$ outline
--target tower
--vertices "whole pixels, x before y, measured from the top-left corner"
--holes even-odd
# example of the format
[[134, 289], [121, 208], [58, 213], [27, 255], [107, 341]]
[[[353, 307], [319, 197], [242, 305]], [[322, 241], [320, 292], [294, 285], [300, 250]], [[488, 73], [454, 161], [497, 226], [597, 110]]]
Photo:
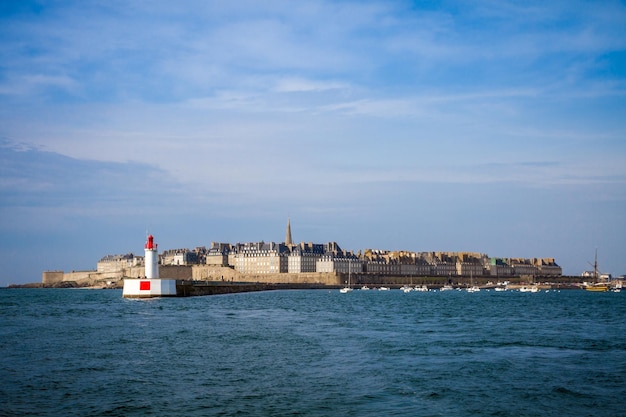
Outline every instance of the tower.
[[157, 244], [154, 241], [154, 237], [149, 235], [144, 247], [145, 251], [145, 278], [124, 278], [124, 283], [122, 295], [125, 298], [142, 298], [165, 297], [174, 297], [179, 296], [177, 285], [177, 280], [169, 278], [163, 279], [159, 277]]
[[290, 223], [290, 219], [288, 217], [288, 222], [286, 232], [285, 245], [288, 246], [293, 245], [292, 238]]
[[152, 235], [149, 235], [146, 242], [145, 247], [145, 277], [149, 279], [159, 278], [158, 261], [158, 254], [157, 247], [158, 245], [154, 243], [154, 239]]

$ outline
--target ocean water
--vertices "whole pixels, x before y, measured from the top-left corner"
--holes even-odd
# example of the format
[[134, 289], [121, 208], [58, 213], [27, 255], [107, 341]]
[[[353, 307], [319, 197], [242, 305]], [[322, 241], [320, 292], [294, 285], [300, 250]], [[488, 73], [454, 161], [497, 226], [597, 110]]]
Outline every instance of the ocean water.
[[338, 290], [275, 291], [177, 299], [123, 300], [120, 290], [0, 289], [0, 415], [103, 416], [613, 416], [626, 416], [626, 293], [592, 293], [577, 291], [530, 293], [508, 292], [447, 292], [356, 291], [341, 295]]

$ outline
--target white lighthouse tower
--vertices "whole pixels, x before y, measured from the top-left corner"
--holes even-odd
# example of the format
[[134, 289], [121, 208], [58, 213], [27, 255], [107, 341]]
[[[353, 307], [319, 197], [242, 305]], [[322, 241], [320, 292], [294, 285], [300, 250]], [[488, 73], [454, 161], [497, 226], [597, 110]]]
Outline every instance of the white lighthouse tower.
[[145, 247], [145, 277], [148, 279], [159, 278], [158, 261], [158, 254], [157, 247], [158, 245], [154, 243], [154, 239], [152, 235], [149, 235], [146, 242]]
[[163, 279], [159, 277], [158, 260], [158, 246], [154, 241], [154, 237], [149, 235], [144, 247], [145, 251], [145, 278], [124, 278], [123, 298], [141, 298], [168, 297], [177, 296], [176, 279]]

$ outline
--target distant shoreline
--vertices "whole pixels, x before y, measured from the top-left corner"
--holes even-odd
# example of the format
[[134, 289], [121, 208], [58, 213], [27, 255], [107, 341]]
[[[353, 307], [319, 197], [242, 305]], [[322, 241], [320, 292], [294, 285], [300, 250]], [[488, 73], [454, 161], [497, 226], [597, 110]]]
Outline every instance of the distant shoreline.
[[[123, 280], [119, 280], [107, 285], [99, 284], [95, 285], [87, 282], [83, 283], [72, 281], [66, 281], [51, 283], [45, 283], [37, 282], [21, 284], [10, 284], [5, 287], [0, 287], [6, 289], [123, 289]], [[584, 282], [581, 277], [563, 276], [558, 279], [551, 278], [549, 282], [528, 282], [520, 280], [509, 280], [508, 288], [512, 290], [518, 289], [525, 286], [535, 285], [540, 289], [544, 290], [551, 289], [584, 289]], [[340, 288], [341, 285], [324, 284], [290, 283], [286, 282], [284, 283], [275, 283], [271, 284], [272, 289], [333, 289]], [[261, 282], [253, 281], [248, 281], [224, 283], [223, 281], [199, 281], [183, 280], [192, 283], [212, 285], [235, 286], [261, 284]], [[395, 289], [407, 284], [405, 279], [399, 279], [397, 280], [389, 280], [383, 284], [390, 288]], [[470, 278], [458, 277], [456, 282], [452, 284], [453, 287], [462, 289], [470, 285]], [[492, 289], [500, 286], [492, 282], [476, 283], [479, 288], [484, 289]], [[439, 289], [442, 285], [438, 282], [428, 282], [424, 284], [430, 289]], [[354, 283], [353, 288], [360, 288], [361, 283]], [[367, 285], [376, 287], [380, 285], [374, 283], [367, 283]], [[429, 281], [433, 277], [423, 277], [425, 281]]]

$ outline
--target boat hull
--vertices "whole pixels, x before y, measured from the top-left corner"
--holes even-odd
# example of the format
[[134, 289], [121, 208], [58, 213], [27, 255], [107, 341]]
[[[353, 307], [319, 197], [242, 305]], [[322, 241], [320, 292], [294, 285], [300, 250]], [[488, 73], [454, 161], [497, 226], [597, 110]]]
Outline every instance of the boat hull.
[[608, 286], [603, 285], [599, 285], [597, 286], [588, 286], [584, 289], [587, 291], [596, 292], [605, 292], [609, 291]]

